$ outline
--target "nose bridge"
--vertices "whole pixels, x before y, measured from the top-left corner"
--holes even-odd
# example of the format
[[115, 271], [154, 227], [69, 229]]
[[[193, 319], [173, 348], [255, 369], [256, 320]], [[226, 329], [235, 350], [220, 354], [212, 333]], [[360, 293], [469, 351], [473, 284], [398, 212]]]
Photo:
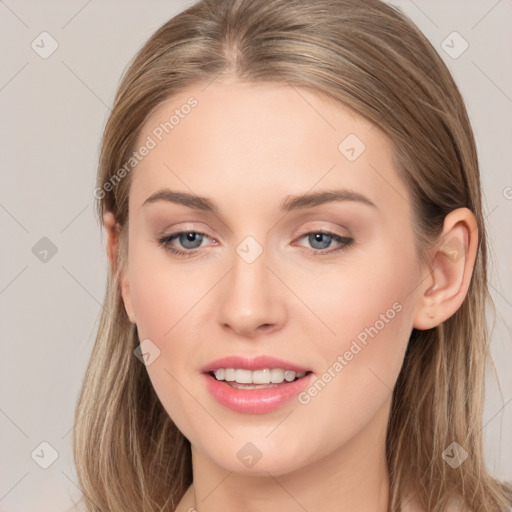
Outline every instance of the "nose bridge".
[[268, 255], [262, 246], [252, 237], [246, 237], [237, 247], [233, 259], [232, 269], [225, 281], [222, 293], [219, 317], [219, 321], [223, 326], [228, 327], [240, 334], [248, 336], [259, 328], [271, 329], [280, 325], [284, 319], [284, 306], [280, 299], [281, 293], [275, 288], [280, 284], [272, 279], [272, 273], [267, 266], [269, 262]]

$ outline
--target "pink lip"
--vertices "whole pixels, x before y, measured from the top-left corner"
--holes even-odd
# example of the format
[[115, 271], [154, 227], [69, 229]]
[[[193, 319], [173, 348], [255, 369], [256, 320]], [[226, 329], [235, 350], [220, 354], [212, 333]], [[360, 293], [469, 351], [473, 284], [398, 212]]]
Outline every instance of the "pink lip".
[[201, 369], [204, 374], [222, 368], [229, 368], [255, 370], [270, 368], [268, 369], [279, 368], [285, 370], [292, 370], [296, 372], [304, 371], [305, 372], [310, 371], [310, 369], [276, 358], [263, 355], [262, 355], [251, 358], [247, 358], [239, 356], [230, 356], [213, 361]]
[[261, 389], [240, 389], [234, 388], [222, 381], [217, 381], [216, 378], [208, 373], [201, 375], [205, 380], [206, 387], [214, 398], [222, 405], [236, 412], [251, 414], [260, 414], [270, 412], [277, 409], [297, 395], [309, 386], [313, 378], [314, 374], [310, 373], [299, 379], [291, 382], [285, 382], [274, 387]]

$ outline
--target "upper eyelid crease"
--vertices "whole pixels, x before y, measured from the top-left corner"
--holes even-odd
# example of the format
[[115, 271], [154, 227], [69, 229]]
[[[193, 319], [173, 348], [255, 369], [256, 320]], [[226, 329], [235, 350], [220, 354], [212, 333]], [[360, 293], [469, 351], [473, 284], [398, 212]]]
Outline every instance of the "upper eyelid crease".
[[[352, 239], [353, 237], [349, 235], [340, 234], [330, 229], [324, 228], [312, 229], [310, 228], [296, 237], [299, 239], [312, 234], [324, 234], [330, 236], [334, 238], [343, 239]], [[216, 238], [211, 236], [207, 233], [205, 231], [201, 231], [197, 229], [192, 228], [190, 229], [183, 229], [164, 235], [163, 234], [158, 236], [158, 240], [164, 239], [168, 239], [175, 238], [180, 235], [183, 234], [193, 233], [209, 238], [213, 241], [217, 242], [219, 240]]]
[[[311, 208], [325, 203], [346, 201], [357, 202], [378, 209], [376, 205], [369, 199], [365, 196], [357, 192], [349, 190], [331, 190], [304, 194], [296, 196], [288, 196], [281, 204], [281, 210], [287, 212], [303, 209]], [[218, 214], [219, 210], [216, 204], [208, 198], [195, 195], [183, 192], [178, 192], [167, 189], [161, 189], [146, 199], [142, 206], [160, 201], [165, 201], [186, 206], [190, 208], [214, 213]]]

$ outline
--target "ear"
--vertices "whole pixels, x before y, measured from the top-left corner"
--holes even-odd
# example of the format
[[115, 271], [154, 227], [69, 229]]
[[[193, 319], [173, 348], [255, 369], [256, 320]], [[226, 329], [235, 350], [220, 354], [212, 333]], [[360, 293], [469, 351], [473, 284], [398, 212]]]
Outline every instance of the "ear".
[[120, 229], [119, 224], [116, 223], [114, 215], [112, 212], [105, 212], [103, 215], [103, 225], [106, 231], [107, 235], [107, 242], [106, 246], [107, 254], [113, 274], [117, 271], [118, 260], [118, 247], [119, 233]]
[[[119, 262], [118, 258], [119, 254], [119, 240], [120, 226], [115, 220], [114, 214], [111, 212], [105, 212], [103, 216], [103, 224], [107, 234], [107, 241], [106, 248], [113, 275], [117, 272]], [[119, 285], [125, 309], [131, 323], [135, 323], [135, 317], [132, 304], [129, 283], [128, 279], [124, 271], [119, 271]]]
[[443, 230], [438, 242], [430, 253], [430, 276], [422, 282], [415, 309], [413, 326], [417, 329], [422, 330], [430, 329], [438, 325], [450, 317], [458, 310], [467, 294], [476, 258], [478, 243], [478, 227], [473, 213], [467, 208], [459, 208], [449, 213], [444, 220]]

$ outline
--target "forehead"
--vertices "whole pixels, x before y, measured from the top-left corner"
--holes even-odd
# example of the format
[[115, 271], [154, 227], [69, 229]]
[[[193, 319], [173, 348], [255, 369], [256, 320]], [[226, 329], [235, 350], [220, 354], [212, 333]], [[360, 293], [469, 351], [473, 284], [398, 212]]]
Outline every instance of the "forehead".
[[215, 81], [210, 84], [196, 84], [160, 105], [142, 127], [136, 148], [146, 145], [151, 148], [134, 169], [129, 202], [136, 208], [152, 193], [163, 187], [217, 198], [220, 203], [224, 200], [250, 206], [252, 198], [265, 197], [266, 203], [281, 202], [283, 195], [300, 194], [316, 189], [347, 188], [364, 194], [377, 204], [396, 204], [398, 195], [407, 196], [407, 191], [393, 164], [391, 143], [379, 130], [365, 119], [335, 101], [306, 89], [279, 83], [258, 84], [233, 81]]

